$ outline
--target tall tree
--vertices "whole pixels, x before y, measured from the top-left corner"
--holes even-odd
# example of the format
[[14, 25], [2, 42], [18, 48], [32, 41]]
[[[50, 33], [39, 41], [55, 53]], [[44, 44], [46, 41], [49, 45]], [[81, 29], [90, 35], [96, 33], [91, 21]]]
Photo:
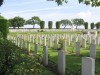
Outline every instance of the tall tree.
[[62, 21], [61, 19], [61, 25], [64, 26], [65, 29], [67, 25], [73, 26], [72, 25], [71, 21], [67, 19], [63, 19]]
[[60, 29], [61, 22], [60, 21], [56, 21], [56, 29]]
[[75, 18], [77, 19], [72, 19], [73, 24], [76, 26], [76, 30], [78, 26], [84, 25], [84, 20], [79, 18]]
[[9, 27], [13, 27], [14, 30], [17, 26], [16, 23], [13, 18], [8, 20], [9, 22]]
[[96, 25], [96, 29], [99, 29], [100, 27], [100, 22], [97, 22]]
[[44, 29], [45, 27], [45, 21], [40, 21], [40, 29]]
[[91, 25], [91, 29], [94, 29], [95, 26], [93, 22], [89, 25]]
[[40, 25], [40, 21], [41, 21], [39, 17], [37, 16], [35, 16], [33, 17], [25, 22], [27, 23], [25, 24], [29, 24], [33, 25], [33, 29], [35, 27], [35, 23], [36, 24]]
[[88, 29], [88, 22], [84, 22], [84, 28], [87, 29]]
[[11, 19], [9, 19], [10, 25], [12, 27], [15, 29], [15, 27], [18, 27], [19, 30], [19, 27], [23, 26], [25, 22], [26, 21], [22, 18], [18, 16], [16, 17], [15, 17]]
[[48, 28], [51, 29], [52, 29], [53, 22], [52, 21], [48, 21]]

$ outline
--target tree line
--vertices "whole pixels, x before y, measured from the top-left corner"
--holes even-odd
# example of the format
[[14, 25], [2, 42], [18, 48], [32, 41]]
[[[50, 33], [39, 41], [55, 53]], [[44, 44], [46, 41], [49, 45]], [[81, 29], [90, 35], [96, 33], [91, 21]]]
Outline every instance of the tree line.
[[[25, 25], [30, 24], [28, 25], [33, 25], [33, 29], [34, 29], [36, 24], [40, 26], [40, 29], [44, 29], [45, 27], [45, 21], [41, 20], [38, 16], [34, 16], [27, 20], [24, 19], [24, 18], [17, 16], [16, 17], [9, 19], [8, 20], [9, 27], [13, 27], [15, 29], [17, 26], [19, 30], [19, 27], [23, 27]], [[66, 28], [66, 26], [72, 26], [70, 27], [76, 26], [76, 30], [79, 26], [84, 26], [85, 29], [88, 29], [88, 22], [85, 22], [84, 19], [78, 18], [74, 18], [76, 19], [70, 19], [72, 20], [67, 19], [63, 19], [60, 21], [56, 21], [55, 25], [56, 29], [60, 29], [60, 26], [64, 26], [62, 27]], [[94, 23], [93, 21], [90, 25], [90, 28], [93, 29], [96, 27], [96, 29], [99, 29], [100, 27], [100, 22]], [[48, 21], [48, 29], [52, 29], [53, 27], [53, 21]], [[0, 18], [5, 18], [1, 16], [0, 16]]]
[[[19, 30], [19, 27], [23, 27], [25, 25], [33, 25], [33, 29], [34, 29], [36, 24], [40, 26], [40, 29], [44, 29], [45, 27], [45, 21], [41, 20], [38, 16], [34, 16], [27, 20], [24, 19], [24, 18], [17, 16], [8, 20], [9, 22], [9, 27], [13, 27], [15, 29], [17, 26]], [[72, 20], [67, 19], [63, 19], [59, 21], [56, 21], [55, 25], [56, 29], [60, 29], [60, 26], [64, 26], [65, 29], [66, 27], [67, 26], [72, 26], [70, 27], [76, 26], [76, 30], [79, 26], [84, 26], [85, 29], [88, 29], [88, 22], [85, 22], [84, 19], [78, 18], [74, 18], [76, 19], [70, 19]], [[93, 29], [96, 27], [96, 29], [99, 29], [100, 27], [100, 22], [94, 23], [93, 21], [90, 25], [90, 28]], [[52, 29], [53, 27], [53, 21], [48, 21], [48, 29]]]

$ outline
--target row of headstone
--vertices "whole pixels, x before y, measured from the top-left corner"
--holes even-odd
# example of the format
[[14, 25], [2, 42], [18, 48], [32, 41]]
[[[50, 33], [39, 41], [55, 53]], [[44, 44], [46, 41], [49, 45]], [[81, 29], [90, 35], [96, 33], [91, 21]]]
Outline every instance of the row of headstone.
[[[19, 39], [19, 36], [18, 38], [14, 37], [9, 37], [14, 40], [12, 41], [15, 42], [16, 40], [16, 45], [21, 47], [22, 49], [24, 47], [25, 49], [25, 42], [22, 38], [22, 35]], [[40, 42], [39, 44], [41, 44], [41, 41], [45, 47], [46, 45], [47, 47], [47, 42], [46, 44], [47, 40], [45, 36], [44, 39], [43, 37], [44, 41], [43, 43], [41, 40], [38, 40], [38, 38], [36, 38], [36, 43], [37, 45], [39, 41]], [[76, 44], [79, 44], [75, 42], [76, 46], [75, 44], [76, 51], [76, 55], [79, 55], [80, 52], [78, 51], [80, 51], [80, 47], [77, 46], [80, 46]], [[56, 38], [54, 41], [54, 48], [57, 49], [58, 49], [58, 44], [59, 40]], [[51, 47], [53, 43], [51, 38], [49, 38], [48, 41], [48, 47]], [[66, 42], [65, 41], [67, 40], [63, 40], [63, 41], [62, 45], [63, 43], [63, 48], [61, 49], [66, 50]], [[83, 39], [82, 47], [84, 48], [85, 47], [86, 49], [86, 41], [87, 40]], [[28, 48], [28, 49], [30, 53], [30, 47], [27, 47], [29, 46], [31, 46], [29, 44], [31, 43], [27, 42], [28, 45], [27, 46], [26, 48]], [[91, 49], [90, 48], [90, 50], [91, 50]], [[94, 51], [94, 53], [95, 53], [95, 52]]]
[[[96, 58], [96, 46], [93, 44], [91, 44], [90, 49], [90, 57], [87, 58], [85, 57], [82, 58], [82, 75], [94, 75], [95, 71], [94, 73], [95, 70], [94, 67], [95, 69], [94, 62], [95, 64], [94, 58]], [[65, 65], [66, 67], [65, 56], [66, 42], [64, 39], [63, 44], [63, 50], [59, 50], [58, 53], [58, 73], [62, 75], [65, 75], [65, 67], [66, 69]], [[14, 43], [20, 47], [22, 48], [26, 46], [26, 49], [27, 47], [29, 54], [30, 52], [30, 42], [24, 42], [24, 40], [20, 38], [12, 37], [9, 38], [12, 40], [13, 44]], [[43, 49], [43, 63], [45, 66], [48, 65], [48, 50], [46, 44], [46, 37], [44, 37], [44, 42], [43, 46], [44, 44]], [[79, 55], [80, 55], [80, 44], [78, 41], [76, 44], [76, 54]], [[38, 51], [38, 46], [37, 41], [34, 48], [36, 48], [34, 50], [36, 51], [34, 51], [37, 55]], [[58, 39], [54, 39], [56, 40], [54, 42], [56, 43], [54, 44], [56, 49], [58, 46]], [[87, 68], [88, 65], [88, 70]]]
[[[82, 57], [82, 75], [95, 75], [95, 59], [94, 59], [90, 57]], [[66, 69], [66, 54], [64, 50], [59, 50], [58, 53], [58, 71], [59, 75], [65, 75]], [[43, 46], [43, 63], [46, 67], [48, 64], [48, 47], [47, 46]], [[37, 44], [35, 47], [37, 48]], [[37, 52], [37, 49], [36, 50]]]
[[[99, 39], [99, 36], [97, 38], [94, 38], [93, 36], [89, 36], [89, 35], [67, 35], [68, 34], [60, 35], [60, 34], [59, 35], [53, 35], [51, 36], [51, 35], [45, 35], [43, 34], [43, 35], [36, 35], [36, 37], [34, 37], [35, 35], [33, 36], [33, 35], [31, 35], [29, 37], [27, 36], [27, 41], [32, 42], [34, 43], [34, 41], [33, 41], [35, 38], [39, 38], [38, 41], [41, 38], [42, 41], [43, 37], [47, 37], [47, 40], [48, 38], [52, 38], [53, 41], [54, 41], [54, 39], [56, 39], [57, 36], [59, 39], [64, 39], [65, 38], [66, 40], [68, 40], [68, 43], [70, 45], [70, 42], [72, 42], [72, 38], [74, 42], [76, 42], [78, 41], [82, 43], [82, 46], [84, 48], [86, 47], [86, 44], [88, 42], [90, 45], [92, 43], [96, 44], [96, 45], [100, 45], [100, 39]], [[32, 37], [30, 38], [30, 37]]]

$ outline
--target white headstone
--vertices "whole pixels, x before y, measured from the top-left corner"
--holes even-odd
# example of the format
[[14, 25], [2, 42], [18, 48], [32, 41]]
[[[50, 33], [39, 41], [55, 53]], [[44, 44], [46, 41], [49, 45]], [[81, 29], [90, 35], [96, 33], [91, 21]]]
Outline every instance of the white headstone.
[[48, 47], [47, 46], [43, 46], [43, 63], [46, 67], [48, 64]]
[[90, 46], [90, 57], [95, 59], [96, 57], [96, 45], [92, 44]]
[[93, 58], [87, 57], [82, 57], [82, 75], [95, 75], [95, 60]]
[[80, 42], [76, 42], [75, 45], [76, 51], [76, 55], [78, 55], [79, 57], [80, 53]]
[[82, 47], [85, 48], [86, 48], [86, 39], [83, 39], [82, 42]]
[[38, 44], [35, 44], [34, 51], [35, 54], [39, 53], [38, 52]]
[[58, 73], [61, 75], [65, 75], [66, 62], [65, 61], [65, 51], [63, 50], [59, 50], [58, 53]]
[[44, 46], [46, 46], [46, 37], [44, 37]]
[[57, 49], [58, 49], [58, 39], [56, 38], [54, 42], [54, 48]]
[[66, 40], [63, 40], [63, 49], [62, 50], [66, 51]]

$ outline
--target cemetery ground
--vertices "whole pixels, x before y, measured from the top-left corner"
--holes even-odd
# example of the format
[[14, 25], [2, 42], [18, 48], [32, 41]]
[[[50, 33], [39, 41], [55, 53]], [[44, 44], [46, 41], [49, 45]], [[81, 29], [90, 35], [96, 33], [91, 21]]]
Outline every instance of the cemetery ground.
[[[81, 69], [82, 59], [80, 58], [85, 57], [89, 57], [90, 55], [90, 44], [88, 43], [86, 44], [86, 48], [82, 48], [81, 46], [83, 45], [81, 43], [80, 48], [80, 55], [78, 56], [77, 57], [75, 47], [75, 43], [74, 41], [69, 44], [71, 45], [68, 45], [68, 40], [66, 40], [66, 51], [65, 49], [66, 55], [66, 66], [67, 74], [72, 75], [81, 75]], [[16, 37], [20, 35], [27, 35], [25, 36], [33, 35], [37, 35], [41, 34], [40, 35], [44, 34], [44, 35], [59, 34], [57, 35], [62, 34], [62, 35], [65, 34], [83, 34], [80, 32], [72, 32], [68, 33], [64, 32], [12, 32], [14, 33], [9, 33], [10, 36]], [[56, 64], [58, 64], [58, 51], [62, 49], [62, 45], [61, 43], [63, 42], [62, 39], [59, 39], [58, 46], [57, 50], [56, 48], [55, 50], [54, 43], [52, 43], [52, 47], [48, 47], [48, 54], [49, 60], [55, 63]], [[100, 75], [100, 45], [97, 45], [96, 48], [96, 55], [95, 66], [96, 72], [95, 70], [95, 75]], [[40, 59], [43, 57], [43, 38], [41, 44], [42, 45], [38, 45], [38, 51], [37, 55], [39, 55]], [[36, 43], [36, 39], [35, 39], [33, 44], [33, 42], [30, 42], [30, 52], [33, 53], [34, 53], [35, 46], [34, 44]], [[32, 62], [34, 62], [34, 60], [29, 60], [32, 58], [28, 59], [26, 59], [28, 60], [24, 62], [31, 62], [31, 63], [30, 66], [25, 65], [23, 66], [30, 68], [32, 67], [32, 65], [34, 65]], [[46, 45], [50, 44], [47, 42], [47, 38], [46, 40]], [[28, 58], [28, 55], [25, 55], [26, 58]], [[40, 69], [40, 65], [38, 65], [39, 67]], [[38, 62], [34, 63], [37, 64], [37, 63]], [[43, 69], [45, 69], [44, 66]], [[52, 74], [53, 73], [49, 74], [52, 75]], [[34, 37], [36, 38], [36, 36]], [[26, 41], [27, 43], [27, 40]], [[28, 49], [27, 50], [28, 52]], [[39, 69], [38, 70], [39, 72]]]

